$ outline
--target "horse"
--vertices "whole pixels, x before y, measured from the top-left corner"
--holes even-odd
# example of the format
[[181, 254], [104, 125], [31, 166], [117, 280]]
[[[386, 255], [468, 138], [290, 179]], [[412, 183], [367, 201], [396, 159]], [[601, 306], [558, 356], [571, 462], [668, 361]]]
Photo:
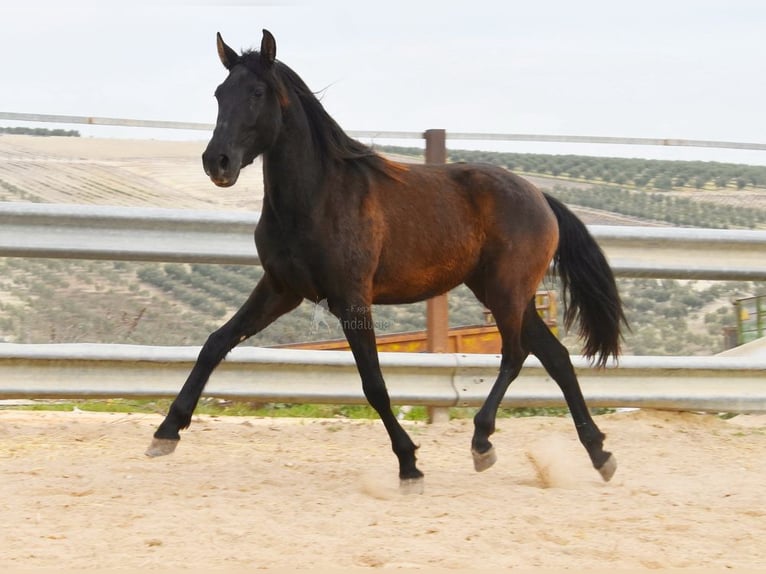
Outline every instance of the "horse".
[[498, 375], [482, 407], [475, 413], [471, 450], [476, 472], [488, 469], [497, 459], [491, 440], [500, 403], [529, 353], [536, 355], [564, 395], [580, 441], [605, 482], [616, 472], [616, 458], [602, 447], [605, 437], [590, 415], [568, 353], [535, 311], [534, 294], [550, 268], [559, 273], [565, 306], [565, 327], [578, 323], [584, 355], [601, 368], [620, 354], [621, 328], [626, 323], [618, 290], [607, 259], [583, 223], [565, 205], [504, 168], [481, 164], [412, 165], [394, 162], [346, 134], [298, 75], [276, 57], [276, 40], [264, 29], [259, 50], [235, 51], [217, 33], [217, 53], [228, 74], [215, 91], [218, 106], [217, 123], [202, 157], [203, 170], [217, 187], [235, 186], [241, 170], [262, 156], [264, 187], [263, 209], [253, 237], [265, 273], [240, 309], [207, 338], [188, 377], [153, 436], [147, 455], [156, 456], [173, 453], [180, 439], [179, 431], [188, 427], [209, 375], [233, 348], [306, 300], [323, 301], [339, 320], [357, 366], [365, 397], [382, 420], [398, 462], [401, 488], [420, 493], [424, 475], [416, 465], [416, 445], [394, 415], [380, 366], [371, 311], [372, 304], [404, 304], [431, 298], [464, 283], [493, 314], [502, 339], [502, 352]]

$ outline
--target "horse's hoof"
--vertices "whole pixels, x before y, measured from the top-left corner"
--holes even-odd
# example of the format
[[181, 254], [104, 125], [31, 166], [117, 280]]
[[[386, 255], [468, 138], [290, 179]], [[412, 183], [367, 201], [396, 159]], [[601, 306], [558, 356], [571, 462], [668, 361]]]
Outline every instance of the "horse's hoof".
[[157, 457], [172, 454], [175, 450], [178, 444], [179, 440], [175, 439], [170, 439], [154, 438], [145, 453], [148, 457]]
[[424, 494], [424, 479], [421, 477], [415, 478], [400, 479], [400, 492], [405, 495], [416, 494]]
[[601, 476], [604, 481], [607, 482], [611, 479], [616, 471], [617, 467], [616, 458], [611, 453], [601, 467], [597, 469]]
[[490, 449], [484, 453], [480, 453], [472, 449], [472, 452], [474, 467], [477, 472], [481, 472], [486, 470], [493, 466], [497, 460], [497, 456], [494, 447], [490, 447]]

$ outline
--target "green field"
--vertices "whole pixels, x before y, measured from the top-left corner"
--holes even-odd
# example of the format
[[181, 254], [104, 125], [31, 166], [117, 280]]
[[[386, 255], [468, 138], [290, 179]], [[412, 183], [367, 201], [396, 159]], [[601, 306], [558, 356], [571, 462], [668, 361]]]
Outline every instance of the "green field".
[[[199, 345], [244, 301], [259, 275], [260, 268], [243, 266], [108, 262], [98, 261], [30, 260], [9, 258], [0, 260], [0, 337], [3, 341], [24, 343], [79, 342], [161, 345]], [[736, 323], [731, 299], [764, 292], [764, 285], [748, 282], [713, 282], [642, 279], [621, 279], [619, 285], [632, 329], [625, 337], [625, 352], [629, 354], [684, 355], [710, 355], [724, 350], [723, 328]], [[328, 325], [315, 330], [312, 321], [313, 303], [304, 302], [297, 310], [279, 320], [247, 343], [264, 346], [341, 337], [341, 331], [335, 320], [328, 315]], [[379, 333], [419, 330], [425, 327], [425, 304], [375, 306], [374, 313]], [[450, 293], [450, 322], [453, 326], [479, 324], [483, 321], [483, 308], [464, 287]], [[564, 336], [564, 341], [573, 352], [579, 352], [578, 342], [571, 336]], [[557, 292], [557, 282], [551, 278], [545, 286]]]

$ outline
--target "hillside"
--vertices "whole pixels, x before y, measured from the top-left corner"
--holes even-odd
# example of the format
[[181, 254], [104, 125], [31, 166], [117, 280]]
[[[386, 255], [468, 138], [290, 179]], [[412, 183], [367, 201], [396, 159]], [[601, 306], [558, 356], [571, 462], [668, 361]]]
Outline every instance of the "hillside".
[[[19, 342], [103, 342], [174, 345], [199, 344], [243, 302], [261, 272], [255, 267], [135, 263], [0, 258], [0, 340]], [[198, 161], [205, 142], [128, 141], [0, 135], [0, 200], [222, 210], [259, 210], [263, 191], [259, 167], [248, 168], [236, 187], [223, 190], [211, 186]], [[764, 291], [763, 285], [643, 280], [624, 280], [619, 283], [634, 331], [626, 336], [626, 352], [642, 354], [710, 354], [723, 350], [722, 327], [733, 322], [731, 299]], [[599, 182], [567, 182], [558, 177], [531, 174], [529, 178], [540, 187], [564, 198], [586, 223], [617, 225], [679, 225], [664, 218], [663, 212], [683, 204], [672, 204], [651, 198], [659, 192], [631, 189], [620, 191]], [[269, 345], [340, 336], [340, 330], [331, 320], [329, 328], [313, 329], [314, 305], [306, 303], [252, 340], [252, 344]], [[424, 328], [424, 303], [375, 309], [377, 331], [397, 332]], [[482, 308], [464, 287], [450, 295], [450, 319], [453, 326], [483, 322]], [[736, 198], [712, 203], [714, 210], [693, 209], [689, 212], [707, 227], [718, 221], [733, 225], [728, 218], [754, 213], [751, 204], [740, 205]], [[683, 200], [698, 205], [694, 193], [680, 191]], [[654, 211], [639, 212], [633, 207], [641, 203], [654, 207]], [[743, 192], [733, 189], [714, 192], [722, 197]], [[578, 352], [575, 339], [565, 336], [565, 343]], [[757, 216], [755, 226], [766, 223]]]
[[[522, 153], [508, 153], [453, 149], [448, 152], [448, 161], [487, 163], [501, 166], [515, 172], [529, 175], [533, 174], [566, 182], [580, 188], [595, 184], [608, 184], [646, 191], [682, 192], [689, 191], [705, 192], [695, 196], [702, 201], [743, 205], [755, 203], [758, 208], [766, 208], [766, 166], [699, 161], [678, 161], [571, 155], [557, 155]], [[384, 152], [419, 157], [423, 152], [417, 148], [405, 148], [393, 146], [378, 146]], [[725, 193], [734, 190], [741, 192], [736, 194]]]
[[237, 185], [222, 192], [212, 185], [202, 169], [200, 158], [206, 142], [170, 142], [166, 141], [44, 137], [0, 134], [0, 201], [22, 201], [48, 203], [70, 203], [146, 207], [166, 207], [214, 210], [259, 210], [263, 191], [260, 169], [252, 168], [243, 172]]

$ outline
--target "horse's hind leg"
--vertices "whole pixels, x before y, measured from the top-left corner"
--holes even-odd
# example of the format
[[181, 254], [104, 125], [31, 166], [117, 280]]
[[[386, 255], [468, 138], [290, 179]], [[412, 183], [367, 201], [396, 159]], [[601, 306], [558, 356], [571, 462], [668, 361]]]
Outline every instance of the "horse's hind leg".
[[536, 311], [532, 302], [525, 314], [523, 330], [523, 342], [526, 348], [540, 360], [543, 366], [560, 387], [573, 418], [579, 439], [587, 451], [593, 464], [605, 481], [609, 481], [616, 470], [616, 459], [611, 453], [603, 450], [603, 443], [605, 436], [598, 428], [591, 416], [583, 396], [567, 350], [550, 331]]

